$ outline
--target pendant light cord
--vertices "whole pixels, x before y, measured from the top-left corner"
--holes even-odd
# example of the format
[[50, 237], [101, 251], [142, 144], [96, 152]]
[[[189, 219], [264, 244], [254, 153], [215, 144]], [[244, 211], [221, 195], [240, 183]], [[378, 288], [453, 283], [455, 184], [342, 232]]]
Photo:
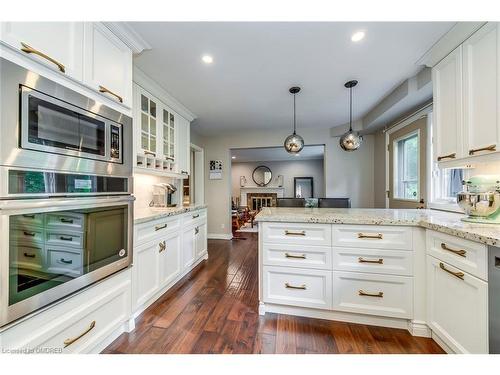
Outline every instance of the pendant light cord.
[[296, 132], [296, 95], [294, 92], [293, 97], [293, 115], [294, 131], [293, 133], [295, 136]]
[[352, 87], [349, 88], [350, 92], [350, 132], [352, 132]]

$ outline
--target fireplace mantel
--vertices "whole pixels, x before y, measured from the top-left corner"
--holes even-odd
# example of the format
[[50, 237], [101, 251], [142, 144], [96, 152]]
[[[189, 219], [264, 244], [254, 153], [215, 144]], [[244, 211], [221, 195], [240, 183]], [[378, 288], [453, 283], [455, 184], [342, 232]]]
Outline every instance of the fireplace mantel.
[[243, 187], [240, 187], [240, 203], [243, 207], [247, 205], [247, 193], [275, 193], [278, 199], [279, 198], [283, 198], [284, 196], [284, 188], [282, 187], [271, 187], [267, 186], [263, 187], [255, 186], [247, 186]]

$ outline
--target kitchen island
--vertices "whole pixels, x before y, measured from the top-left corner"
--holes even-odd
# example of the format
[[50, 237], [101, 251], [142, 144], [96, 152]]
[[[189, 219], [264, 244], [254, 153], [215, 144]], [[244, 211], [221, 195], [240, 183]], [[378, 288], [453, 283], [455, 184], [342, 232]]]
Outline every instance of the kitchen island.
[[488, 353], [488, 246], [500, 245], [500, 225], [464, 223], [460, 220], [465, 215], [429, 210], [295, 208], [265, 208], [255, 217], [259, 224], [259, 310], [261, 314], [271, 312], [408, 329], [413, 335], [432, 337], [447, 351], [462, 353]]

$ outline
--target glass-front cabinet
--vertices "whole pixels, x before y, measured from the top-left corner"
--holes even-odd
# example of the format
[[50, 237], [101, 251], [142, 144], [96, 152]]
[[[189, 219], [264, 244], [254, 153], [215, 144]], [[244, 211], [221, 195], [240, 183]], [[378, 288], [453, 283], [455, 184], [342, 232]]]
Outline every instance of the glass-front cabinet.
[[175, 161], [175, 124], [176, 120], [174, 114], [166, 109], [163, 109], [163, 154], [166, 159], [171, 161]]
[[142, 93], [140, 95], [140, 100], [141, 106], [140, 111], [141, 145], [140, 143], [141, 150], [144, 154], [156, 156], [157, 152], [157, 147], [156, 149], [157, 141], [157, 105], [156, 100], [149, 97]]

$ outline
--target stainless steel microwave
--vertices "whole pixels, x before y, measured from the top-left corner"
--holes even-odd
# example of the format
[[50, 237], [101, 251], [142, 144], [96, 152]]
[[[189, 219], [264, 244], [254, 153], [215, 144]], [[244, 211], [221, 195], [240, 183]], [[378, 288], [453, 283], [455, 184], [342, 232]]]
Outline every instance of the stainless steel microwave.
[[60, 84], [3, 58], [0, 58], [0, 98], [0, 166], [66, 172], [121, 176], [131, 176], [133, 167], [132, 144], [132, 119], [124, 114]]

